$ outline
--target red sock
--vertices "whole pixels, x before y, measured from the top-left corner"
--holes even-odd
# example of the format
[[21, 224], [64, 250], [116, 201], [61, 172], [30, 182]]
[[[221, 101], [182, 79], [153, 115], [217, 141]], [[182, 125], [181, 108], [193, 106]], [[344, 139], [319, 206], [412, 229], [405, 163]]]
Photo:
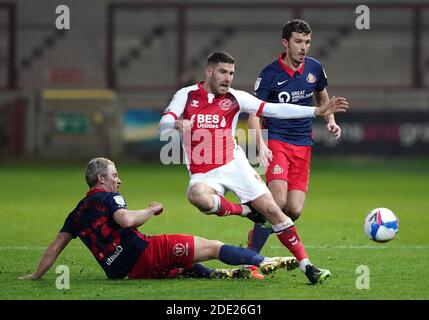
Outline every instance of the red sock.
[[295, 225], [293, 225], [285, 230], [279, 234], [277, 234], [277, 236], [282, 244], [287, 247], [292, 254], [296, 257], [299, 262], [303, 259], [308, 257], [308, 256], [298, 235]]
[[237, 215], [241, 215], [243, 211], [242, 205], [233, 203], [221, 196], [219, 196], [220, 201], [219, 210], [215, 213], [219, 216]]

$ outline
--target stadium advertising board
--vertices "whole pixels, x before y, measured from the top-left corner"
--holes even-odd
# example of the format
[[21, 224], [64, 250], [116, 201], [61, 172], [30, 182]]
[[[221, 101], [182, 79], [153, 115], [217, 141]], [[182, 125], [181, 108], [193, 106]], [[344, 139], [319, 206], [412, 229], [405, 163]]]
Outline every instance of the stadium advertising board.
[[352, 112], [345, 114], [337, 115], [337, 121], [342, 128], [342, 135], [340, 140], [335, 140], [326, 129], [324, 121], [320, 120], [314, 122], [313, 129], [313, 137], [315, 144], [314, 149], [317, 154], [328, 154], [332, 153], [351, 154], [388, 155], [424, 155], [429, 153], [429, 112], [405, 111], [372, 111], [370, 112]]

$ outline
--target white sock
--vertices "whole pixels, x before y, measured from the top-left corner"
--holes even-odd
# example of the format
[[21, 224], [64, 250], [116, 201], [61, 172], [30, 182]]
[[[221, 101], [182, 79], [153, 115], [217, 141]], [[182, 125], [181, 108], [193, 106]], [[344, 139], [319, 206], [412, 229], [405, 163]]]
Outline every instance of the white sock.
[[299, 262], [299, 266], [301, 271], [305, 273], [306, 271], [306, 267], [307, 265], [311, 265], [311, 263], [309, 259], [307, 258], [305, 258], [300, 261]]
[[248, 213], [252, 212], [251, 211], [250, 207], [247, 205], [241, 205], [243, 209], [243, 211], [241, 215], [245, 217], [249, 214]]
[[289, 218], [290, 217], [284, 216], [286, 217], [285, 221], [282, 222], [278, 224], [274, 225], [271, 226], [271, 227], [275, 233], [280, 233], [287, 229], [288, 228], [294, 225], [293, 221]]
[[213, 208], [208, 211], [207, 213], [217, 213], [220, 207], [220, 199], [219, 195], [215, 194], [216, 195], [212, 195], [214, 203], [214, 204]]

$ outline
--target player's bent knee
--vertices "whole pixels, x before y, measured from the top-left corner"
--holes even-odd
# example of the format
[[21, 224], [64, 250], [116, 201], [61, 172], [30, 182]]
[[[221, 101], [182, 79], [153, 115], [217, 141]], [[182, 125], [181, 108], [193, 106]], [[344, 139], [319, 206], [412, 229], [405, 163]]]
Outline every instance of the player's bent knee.
[[301, 213], [302, 212], [294, 211], [289, 211], [291, 212], [287, 212], [287, 215], [290, 217], [292, 221], [295, 221], [300, 217]]
[[283, 210], [287, 207], [287, 202], [286, 200], [282, 198], [283, 199], [278, 199], [276, 198], [275, 200], [279, 207]]
[[197, 190], [191, 188], [191, 189], [188, 190], [187, 195], [188, 200], [193, 204], [197, 202], [198, 202], [199, 198], [200, 198], [201, 194], [197, 192]]
[[276, 224], [283, 220], [284, 216], [283, 212], [280, 209], [274, 202], [273, 203], [267, 204], [265, 207], [263, 212], [261, 212], [265, 217], [265, 218], [273, 224]]
[[286, 212], [286, 213], [293, 221], [297, 220], [300, 216], [302, 212], [303, 208], [303, 206], [294, 206], [296, 207], [288, 208]]
[[287, 184], [285, 181], [279, 180], [275, 180], [269, 184], [269, 188], [272, 194], [274, 199], [281, 209], [282, 209], [286, 208], [287, 202]]
[[209, 194], [207, 194], [203, 193], [201, 189], [196, 188], [192, 188], [188, 191], [187, 195], [189, 202], [196, 206], [200, 211], [204, 212], [210, 210], [213, 206], [213, 202]]
[[282, 221], [284, 217], [284, 215], [280, 208], [276, 203], [273, 198], [271, 194], [268, 193], [261, 196], [252, 202], [252, 204], [267, 220], [273, 224], [276, 224]]
[[269, 218], [277, 218], [281, 216], [282, 212], [279, 208], [278, 206], [270, 205], [268, 205], [266, 211], [266, 217]]

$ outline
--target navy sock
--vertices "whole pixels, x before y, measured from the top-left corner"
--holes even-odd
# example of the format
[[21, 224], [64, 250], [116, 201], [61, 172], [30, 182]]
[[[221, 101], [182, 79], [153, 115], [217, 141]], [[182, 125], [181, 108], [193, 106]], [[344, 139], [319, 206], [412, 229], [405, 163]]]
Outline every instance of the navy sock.
[[258, 266], [263, 260], [265, 258], [257, 253], [257, 252], [239, 247], [228, 245], [223, 245], [220, 250], [219, 255], [219, 260], [227, 264], [234, 265], [248, 264], [249, 265], [254, 265]]
[[262, 224], [256, 223], [255, 223], [253, 231], [249, 243], [248, 249], [250, 249], [259, 253], [268, 239], [270, 234], [272, 233], [272, 229], [264, 227]]

